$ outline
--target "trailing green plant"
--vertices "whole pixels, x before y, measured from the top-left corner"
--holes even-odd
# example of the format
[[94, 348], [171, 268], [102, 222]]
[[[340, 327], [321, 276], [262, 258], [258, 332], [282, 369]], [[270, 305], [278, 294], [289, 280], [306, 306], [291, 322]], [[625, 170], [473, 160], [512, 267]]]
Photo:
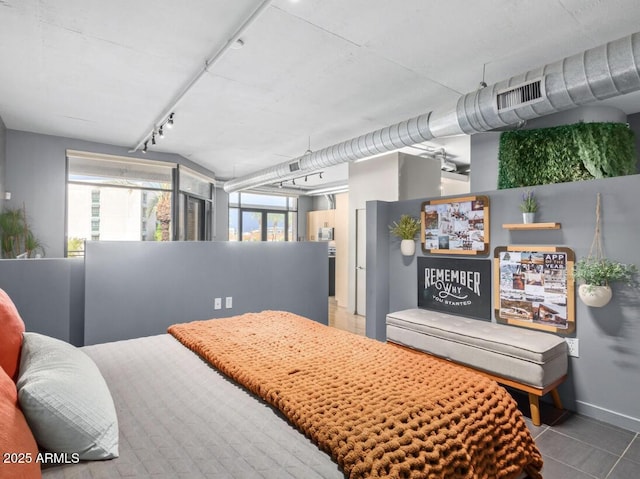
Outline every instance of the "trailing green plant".
[[412, 216], [404, 214], [406, 215], [401, 215], [400, 220], [396, 222], [389, 226], [390, 232], [394, 235], [401, 239], [414, 239], [417, 234], [420, 230], [420, 221]]
[[638, 271], [636, 265], [632, 264], [626, 264], [603, 258], [586, 257], [577, 261], [574, 267], [574, 275], [575, 279], [581, 281], [588, 286], [587, 290], [591, 289], [595, 286], [608, 286], [614, 282], [621, 282], [630, 285], [636, 285], [635, 276]]
[[522, 194], [522, 201], [519, 206], [521, 211], [524, 213], [535, 213], [538, 209], [538, 205], [537, 200], [533, 191], [530, 190]]
[[500, 138], [498, 184], [499, 189], [567, 182], [632, 174], [636, 173], [636, 156], [634, 134], [627, 124], [619, 123], [579, 123], [549, 128], [503, 132]]
[[0, 247], [3, 258], [15, 258], [24, 254], [27, 257], [33, 257], [40, 253], [44, 255], [45, 251], [42, 243], [38, 240], [30, 229], [26, 219], [26, 215], [23, 209], [7, 209], [0, 213]]

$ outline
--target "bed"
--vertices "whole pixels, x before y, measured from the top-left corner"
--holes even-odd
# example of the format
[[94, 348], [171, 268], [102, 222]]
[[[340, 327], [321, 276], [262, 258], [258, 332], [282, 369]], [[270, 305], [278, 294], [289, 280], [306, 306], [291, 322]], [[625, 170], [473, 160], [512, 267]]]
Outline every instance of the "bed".
[[286, 312], [267, 311], [228, 318], [173, 325], [168, 334], [85, 347], [81, 350], [95, 362], [112, 396], [118, 422], [118, 458], [43, 466], [43, 478], [178, 478], [354, 478], [504, 478], [539, 477], [543, 461], [513, 400], [498, 384], [452, 365], [431, 363], [428, 356], [344, 332]]
[[274, 409], [220, 373], [168, 334], [90, 346], [82, 348], [98, 365], [110, 389], [117, 411], [120, 432], [119, 457], [105, 461], [95, 461], [43, 468], [43, 477], [47, 479], [80, 478], [223, 478], [344, 479], [336, 463], [293, 427]]

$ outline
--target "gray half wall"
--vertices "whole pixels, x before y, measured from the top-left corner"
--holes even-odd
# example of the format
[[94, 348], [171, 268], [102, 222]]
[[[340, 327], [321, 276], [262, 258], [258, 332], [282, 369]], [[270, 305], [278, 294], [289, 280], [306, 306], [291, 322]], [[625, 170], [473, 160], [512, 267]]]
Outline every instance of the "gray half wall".
[[[328, 263], [326, 243], [176, 242], [159, 243], [149, 242], [88, 242], [86, 246], [85, 297], [85, 345], [164, 333], [170, 324], [230, 316], [254, 311], [271, 310], [286, 310], [328, 324]], [[225, 310], [224, 299], [227, 295], [233, 297], [233, 307]], [[214, 310], [215, 297], [222, 297], [223, 309]]]
[[6, 291], [16, 306], [25, 324], [26, 330], [40, 333], [66, 341], [78, 346], [82, 345], [83, 337], [83, 327], [82, 318], [84, 306], [84, 261], [80, 259], [46, 259], [0, 259], [0, 287]]
[[[602, 194], [602, 237], [605, 254], [611, 259], [640, 266], [640, 210], [637, 205], [640, 188], [640, 174], [622, 177], [560, 184], [536, 186], [534, 190], [540, 201], [539, 222], [560, 222], [561, 230], [510, 231], [503, 228], [502, 223], [522, 223], [518, 204], [525, 189], [516, 189], [482, 192], [490, 198], [490, 217], [491, 259], [495, 247], [505, 245], [554, 245], [571, 247], [578, 259], [588, 255], [594, 234], [597, 192]], [[576, 336], [579, 340], [580, 358], [570, 358], [569, 379], [559, 389], [565, 407], [624, 428], [640, 431], [640, 303], [638, 289], [615, 283], [613, 300], [605, 308], [588, 308], [576, 297]], [[367, 334], [380, 340], [385, 340], [384, 329], [385, 316], [387, 312], [417, 307], [417, 257], [423, 254], [418, 246], [416, 256], [406, 259], [399, 252], [399, 242], [380, 235], [367, 241], [367, 259], [370, 251], [377, 256], [374, 262], [367, 263], [367, 284], [376, 285], [376, 289], [367, 293]], [[368, 231], [378, 221], [383, 222], [404, 214], [419, 215], [421, 202], [426, 199], [396, 202], [370, 202], [367, 209]], [[371, 296], [387, 296], [388, 308], [374, 307]], [[377, 297], [375, 303], [381, 306], [385, 302]]]

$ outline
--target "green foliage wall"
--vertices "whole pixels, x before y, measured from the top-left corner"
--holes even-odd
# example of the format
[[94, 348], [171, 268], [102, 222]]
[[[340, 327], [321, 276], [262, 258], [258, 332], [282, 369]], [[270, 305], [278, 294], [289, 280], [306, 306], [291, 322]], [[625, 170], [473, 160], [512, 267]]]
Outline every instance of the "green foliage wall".
[[636, 173], [636, 158], [634, 135], [626, 123], [578, 123], [549, 128], [503, 132], [500, 139], [498, 183], [498, 189], [577, 181], [598, 178], [620, 176]]

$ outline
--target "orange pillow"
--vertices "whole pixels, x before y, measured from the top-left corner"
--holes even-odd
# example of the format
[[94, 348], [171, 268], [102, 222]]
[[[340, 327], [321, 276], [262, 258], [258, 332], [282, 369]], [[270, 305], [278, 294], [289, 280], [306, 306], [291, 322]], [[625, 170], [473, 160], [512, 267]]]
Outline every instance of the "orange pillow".
[[41, 471], [38, 461], [38, 448], [33, 435], [18, 404], [18, 399], [16, 385], [6, 373], [0, 367], [0, 425], [0, 452], [2, 456], [0, 460], [0, 479], [41, 479]]
[[25, 325], [14, 304], [5, 291], [0, 288], [0, 365], [11, 379], [16, 380], [19, 366], [20, 357], [20, 353]]

